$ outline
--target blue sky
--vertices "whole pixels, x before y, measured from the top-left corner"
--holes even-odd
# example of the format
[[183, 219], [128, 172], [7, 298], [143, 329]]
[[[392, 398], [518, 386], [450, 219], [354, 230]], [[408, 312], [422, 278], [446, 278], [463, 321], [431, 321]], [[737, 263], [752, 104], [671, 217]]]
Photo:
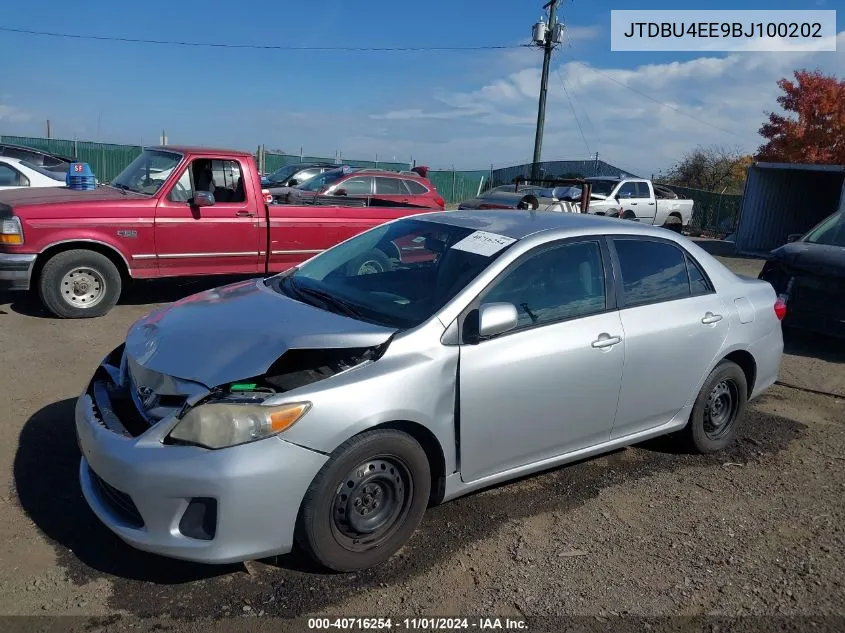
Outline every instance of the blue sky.
[[[541, 52], [534, 49], [446, 52], [319, 52], [193, 48], [55, 38], [2, 32], [0, 52], [7, 61], [0, 86], [0, 133], [42, 136], [49, 117], [55, 137], [153, 144], [164, 128], [171, 142], [253, 148], [260, 144], [292, 152], [332, 156], [338, 151], [351, 158], [409, 159], [436, 167], [481, 168], [530, 160]], [[845, 11], [838, 12], [838, 53], [622, 53], [609, 51], [610, 9], [679, 9], [678, 1], [627, 1], [577, 0], [563, 3], [561, 13], [569, 28], [569, 40], [554, 56], [550, 84], [544, 159], [581, 158], [594, 152], [628, 170], [645, 175], [666, 167], [695, 145], [726, 145], [751, 152], [759, 143], [757, 132], [766, 111], [776, 108], [776, 80], [796, 68], [817, 67], [845, 76]], [[528, 42], [531, 26], [541, 16], [543, 0], [430, 0], [423, 2], [327, 0], [317, 3], [267, 1], [227, 2], [186, 0], [145, 5], [91, 0], [81, 3], [46, 0], [18, 4], [0, 17], [0, 26], [58, 32], [149, 39], [303, 46], [467, 46], [516, 45]], [[792, 9], [837, 8], [835, 0], [745, 0], [698, 3], [694, 8]]]

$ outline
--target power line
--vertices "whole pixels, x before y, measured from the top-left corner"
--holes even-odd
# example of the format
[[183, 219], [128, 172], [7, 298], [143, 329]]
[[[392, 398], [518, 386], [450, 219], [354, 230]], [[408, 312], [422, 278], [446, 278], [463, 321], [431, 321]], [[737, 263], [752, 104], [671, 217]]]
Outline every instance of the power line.
[[302, 46], [222, 43], [179, 41], [91, 35], [52, 32], [6, 27], [0, 27], [0, 31], [22, 34], [60, 38], [145, 44], [236, 49], [274, 50], [283, 51], [336, 51], [359, 52], [418, 52], [441, 51], [467, 51], [512, 49], [528, 47], [528, 44], [512, 45], [417, 47], [368, 47], [346, 46]]
[[571, 98], [570, 97], [564, 81], [559, 69], [556, 69], [557, 74], [561, 82], [565, 94], [577, 124], [578, 129], [588, 154], [591, 154], [590, 148], [585, 135], [580, 121]]
[[601, 71], [594, 67], [573, 59], [573, 62], [595, 72], [609, 80], [622, 86], [658, 104], [668, 108], [681, 115], [686, 116], [702, 124], [726, 133], [735, 136], [735, 132], [727, 130], [669, 104], [659, 100], [644, 92], [638, 90], [632, 87], [608, 74]]

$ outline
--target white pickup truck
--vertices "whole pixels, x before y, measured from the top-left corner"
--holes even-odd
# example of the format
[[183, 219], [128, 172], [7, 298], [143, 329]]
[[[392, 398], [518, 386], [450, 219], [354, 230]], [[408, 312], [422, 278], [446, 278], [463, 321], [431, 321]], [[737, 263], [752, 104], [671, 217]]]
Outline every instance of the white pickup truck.
[[623, 179], [603, 177], [586, 178], [592, 186], [588, 213], [618, 217], [664, 227], [679, 232], [688, 225], [692, 216], [694, 201], [689, 199], [681, 199], [669, 189], [660, 185], [654, 185], [650, 180], [640, 179]]

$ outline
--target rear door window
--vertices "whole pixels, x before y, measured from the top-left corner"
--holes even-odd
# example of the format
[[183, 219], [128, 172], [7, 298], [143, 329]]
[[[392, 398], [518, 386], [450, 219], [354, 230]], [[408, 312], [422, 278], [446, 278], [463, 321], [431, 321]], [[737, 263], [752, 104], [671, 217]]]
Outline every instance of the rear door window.
[[376, 194], [387, 195], [408, 195], [407, 189], [406, 191], [401, 180], [397, 178], [378, 177], [375, 179], [376, 183]]
[[413, 195], [422, 195], [428, 193], [428, 189], [420, 183], [414, 180], [407, 179], [403, 181]]
[[688, 274], [685, 254], [677, 247], [665, 242], [625, 238], [612, 240], [618, 255], [623, 285], [623, 307], [631, 307], [691, 297], [690, 278]]
[[372, 191], [372, 178], [368, 177], [353, 177], [339, 183], [334, 191], [345, 190], [347, 195], [370, 195]]

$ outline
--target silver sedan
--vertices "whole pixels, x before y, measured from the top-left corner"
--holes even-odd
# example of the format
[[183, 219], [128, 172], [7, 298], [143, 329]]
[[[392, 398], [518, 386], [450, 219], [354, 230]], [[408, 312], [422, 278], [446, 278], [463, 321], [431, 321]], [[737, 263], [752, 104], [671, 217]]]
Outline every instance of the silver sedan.
[[[670, 433], [693, 452], [719, 451], [734, 439], [747, 404], [777, 380], [783, 347], [780, 321], [786, 312], [769, 283], [738, 277], [688, 239], [669, 231], [589, 215], [500, 211], [431, 213], [402, 219], [369, 230], [280, 275], [231, 285], [195, 295], [151, 313], [132, 326], [124, 343], [105, 358], [76, 404], [76, 428], [82, 455], [79, 474], [85, 498], [98, 517], [129, 545], [168, 556], [210, 563], [233, 562], [289, 552], [296, 544], [334, 570], [361, 570], [386, 560], [411, 537], [428, 505], [453, 499], [484, 487]], [[363, 262], [388, 256], [391, 268], [373, 273]]]

